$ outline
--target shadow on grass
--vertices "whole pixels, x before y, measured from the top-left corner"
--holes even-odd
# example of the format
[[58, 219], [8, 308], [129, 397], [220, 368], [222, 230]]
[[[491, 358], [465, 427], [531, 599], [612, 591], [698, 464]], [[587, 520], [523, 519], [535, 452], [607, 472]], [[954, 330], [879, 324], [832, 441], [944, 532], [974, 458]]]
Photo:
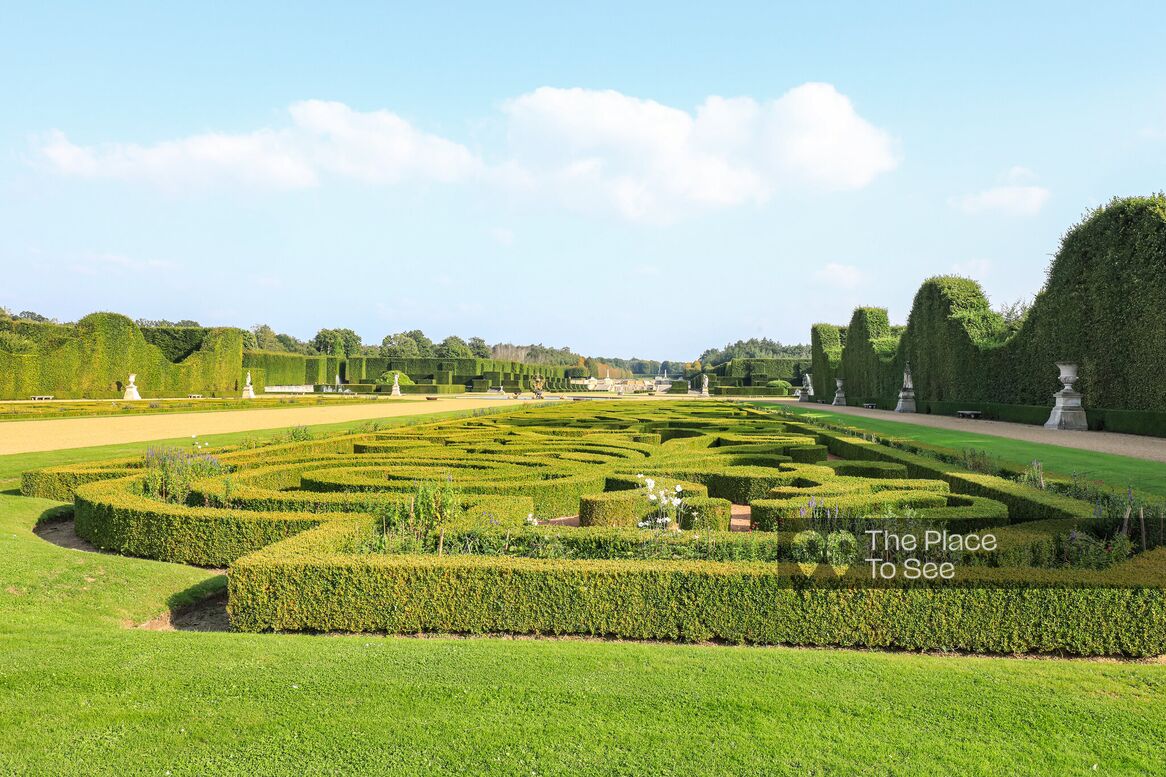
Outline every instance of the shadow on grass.
[[167, 603], [170, 610], [137, 627], [145, 630], [211, 632], [227, 632], [232, 630], [227, 612], [227, 575], [220, 574], [196, 584], [169, 597]]

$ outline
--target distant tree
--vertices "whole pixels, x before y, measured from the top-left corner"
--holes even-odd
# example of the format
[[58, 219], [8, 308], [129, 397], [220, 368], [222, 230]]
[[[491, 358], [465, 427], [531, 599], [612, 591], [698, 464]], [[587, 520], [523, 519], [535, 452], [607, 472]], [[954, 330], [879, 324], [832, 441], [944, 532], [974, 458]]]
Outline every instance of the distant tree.
[[311, 342], [316, 350], [321, 353], [342, 358], [349, 356], [356, 356], [360, 354], [362, 345], [360, 337], [352, 329], [320, 329]]
[[258, 324], [253, 326], [251, 332], [255, 340], [257, 350], [272, 351], [283, 351], [287, 350], [279, 340], [276, 332], [268, 324]]
[[317, 353], [316, 349], [309, 343], [300, 340], [291, 335], [282, 333], [276, 335], [277, 342], [282, 346], [282, 350], [292, 353], [308, 355], [312, 355]]
[[415, 329], [403, 333], [413, 339], [416, 344], [418, 349], [418, 353], [421, 358], [432, 358], [436, 356], [435, 347], [433, 341], [429, 338], [419, 329]]
[[176, 327], [187, 327], [200, 328], [201, 324], [196, 321], [188, 319], [180, 320], [173, 325]]
[[435, 353], [438, 358], [459, 359], [473, 358], [473, 353], [465, 341], [459, 337], [453, 336], [449, 336], [436, 346]]
[[721, 349], [711, 348], [703, 352], [698, 360], [709, 366], [723, 363], [734, 359], [757, 358], [779, 358], [783, 357], [806, 358], [810, 357], [810, 346], [802, 344], [794, 345], [784, 345], [779, 342], [766, 338], [752, 338], [748, 340], [741, 340], [728, 344]]
[[411, 359], [420, 357], [420, 351], [416, 341], [406, 333], [390, 334], [384, 338], [380, 347], [380, 355], [386, 358]]
[[1028, 316], [1032, 306], [1032, 301], [1026, 298], [1022, 298], [1010, 303], [1004, 303], [996, 310], [1003, 318], [1010, 332], [1015, 332], [1021, 327]]
[[43, 323], [50, 323], [54, 320], [33, 311], [22, 311], [15, 317], [16, 319]]
[[524, 362], [529, 348], [525, 346], [519, 346], [508, 343], [499, 343], [492, 346], [492, 357], [495, 359], [509, 361]]
[[479, 337], [473, 337], [468, 340], [468, 346], [475, 357], [488, 359], [492, 357], [492, 350], [485, 340]]
[[243, 332], [243, 350], [259, 350], [258, 344], [255, 333], [253, 331], [245, 330]]

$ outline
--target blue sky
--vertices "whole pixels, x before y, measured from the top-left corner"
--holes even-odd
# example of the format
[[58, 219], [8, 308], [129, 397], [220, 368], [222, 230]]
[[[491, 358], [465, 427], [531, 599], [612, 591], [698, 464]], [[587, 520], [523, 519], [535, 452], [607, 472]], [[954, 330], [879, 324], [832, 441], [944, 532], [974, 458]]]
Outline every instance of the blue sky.
[[1166, 21], [1154, 3], [894, 3], [685, 5], [672, 3], [588, 3], [566, 11], [545, 3], [363, 5], [197, 4], [184, 12], [145, 3], [7, 7], [0, 15], [0, 305], [71, 319], [95, 310], [241, 326], [262, 322], [306, 338], [323, 326], [352, 326], [370, 343], [401, 329], [560, 345], [593, 354], [690, 359], [709, 346], [756, 335], [801, 343], [815, 320], [845, 323], [855, 305], [885, 305], [900, 323], [922, 278], [952, 271], [978, 278], [997, 304], [1036, 293], [1060, 235], [1086, 211], [1114, 196], [1156, 192], [1166, 183]]

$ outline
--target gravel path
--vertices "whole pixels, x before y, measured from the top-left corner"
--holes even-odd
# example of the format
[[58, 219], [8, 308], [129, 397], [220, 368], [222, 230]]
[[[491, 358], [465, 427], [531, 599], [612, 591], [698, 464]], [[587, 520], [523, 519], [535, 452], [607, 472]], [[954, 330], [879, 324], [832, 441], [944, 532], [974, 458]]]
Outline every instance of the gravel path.
[[[853, 407], [819, 406], [802, 404], [798, 407], [833, 414], [855, 416], [921, 426], [974, 433], [1124, 456], [1166, 462], [1166, 438], [1162, 438], [1095, 431], [1083, 432], [1048, 430], [1038, 426], [997, 421], [962, 419], [948, 416], [924, 414], [901, 414], [888, 411]], [[789, 400], [774, 400], [786, 404]]]
[[215, 434], [417, 415], [439, 412], [526, 404], [521, 400], [440, 398], [435, 401], [401, 401], [391, 400], [359, 404], [188, 413], [172, 413], [135, 417], [98, 417], [23, 421], [0, 424], [0, 455], [14, 454]]

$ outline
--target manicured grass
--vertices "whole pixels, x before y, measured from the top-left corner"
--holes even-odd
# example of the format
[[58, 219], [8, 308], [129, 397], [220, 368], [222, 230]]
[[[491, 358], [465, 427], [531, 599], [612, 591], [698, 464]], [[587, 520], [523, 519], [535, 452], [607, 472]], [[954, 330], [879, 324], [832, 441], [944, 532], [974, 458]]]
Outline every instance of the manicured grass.
[[[970, 449], [985, 451], [1004, 465], [1017, 468], [1029, 466], [1034, 460], [1041, 460], [1047, 473], [1068, 477], [1076, 473], [1092, 480], [1100, 480], [1117, 489], [1132, 487], [1143, 492], [1166, 497], [1166, 465], [1161, 462], [1016, 440], [971, 432], [935, 428], [888, 420], [868, 418], [834, 412], [821, 407], [805, 408], [786, 402], [780, 409], [808, 419], [819, 419], [824, 422], [863, 429], [880, 435], [899, 437], [955, 450]], [[758, 407], [772, 409], [773, 405], [758, 405]]]
[[0, 774], [220, 774], [327, 773], [642, 774], [804, 773], [809, 774], [1054, 774], [1155, 772], [1166, 740], [1166, 666], [1120, 663], [941, 657], [844, 651], [539, 640], [351, 637], [146, 632], [120, 625], [144, 621], [193, 589], [213, 589], [222, 577], [188, 567], [60, 549], [32, 535], [32, 525], [54, 502], [0, 495], [0, 701]]

